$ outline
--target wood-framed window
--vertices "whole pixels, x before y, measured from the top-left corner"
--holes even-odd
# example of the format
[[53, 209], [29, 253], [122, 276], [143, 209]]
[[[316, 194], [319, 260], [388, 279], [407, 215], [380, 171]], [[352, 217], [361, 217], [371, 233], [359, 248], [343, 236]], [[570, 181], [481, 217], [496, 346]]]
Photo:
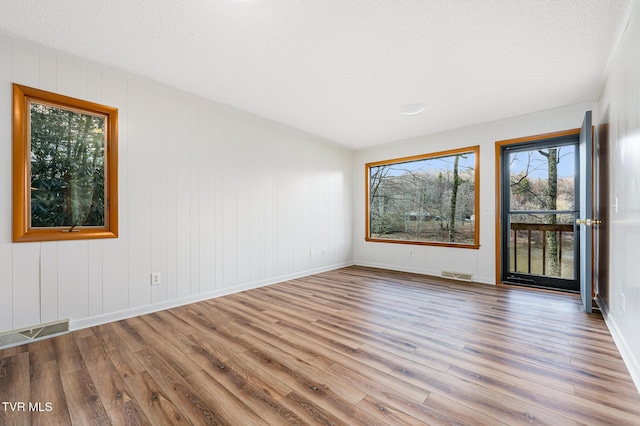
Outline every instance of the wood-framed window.
[[20, 85], [13, 84], [13, 242], [112, 238], [118, 237], [117, 182], [117, 149], [118, 109]]
[[428, 245], [479, 249], [479, 145], [465, 148], [369, 163], [365, 165], [366, 197], [366, 241], [377, 242]]

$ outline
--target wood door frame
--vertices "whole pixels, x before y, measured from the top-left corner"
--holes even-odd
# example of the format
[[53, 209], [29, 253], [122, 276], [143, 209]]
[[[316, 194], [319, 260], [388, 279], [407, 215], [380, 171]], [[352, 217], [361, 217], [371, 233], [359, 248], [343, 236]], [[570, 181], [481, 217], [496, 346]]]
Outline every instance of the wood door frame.
[[522, 144], [540, 141], [548, 139], [579, 135], [581, 128], [576, 128], [557, 132], [535, 135], [512, 139], [497, 141], [495, 143], [495, 237], [496, 235], [495, 244], [496, 280], [496, 285], [509, 285], [502, 282], [502, 241], [503, 237], [501, 224], [502, 214], [501, 210], [502, 206], [501, 200], [502, 196], [502, 177], [501, 173], [502, 147], [508, 145], [516, 146]]

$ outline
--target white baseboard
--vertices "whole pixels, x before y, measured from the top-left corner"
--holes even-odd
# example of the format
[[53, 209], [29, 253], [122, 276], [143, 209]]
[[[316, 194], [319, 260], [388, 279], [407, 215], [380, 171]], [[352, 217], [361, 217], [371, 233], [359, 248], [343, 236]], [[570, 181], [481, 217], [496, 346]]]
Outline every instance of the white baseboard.
[[629, 372], [634, 383], [640, 393], [640, 361], [628, 345], [615, 320], [614, 316], [610, 315], [606, 305], [597, 296], [596, 301], [601, 310], [604, 320]]
[[[355, 265], [359, 266], [376, 268], [388, 270], [419, 274], [441, 278], [442, 270], [437, 270], [425, 269], [408, 267], [370, 262], [355, 261]], [[471, 282], [493, 285], [495, 285], [495, 280], [491, 277], [481, 277], [472, 274]]]
[[406, 267], [395, 265], [386, 264], [371, 262], [366, 262], [356, 261], [355, 265], [359, 266], [375, 268], [388, 270], [395, 271], [413, 273], [432, 276], [440, 276], [440, 271], [430, 270], [418, 268]]
[[275, 277], [264, 280], [247, 283], [236, 286], [197, 294], [185, 297], [142, 306], [87, 318], [77, 319], [71, 319], [69, 322], [69, 330], [73, 331], [94, 326], [138, 316], [206, 300], [240, 292], [316, 274], [346, 267], [354, 265], [352, 261], [323, 267]]

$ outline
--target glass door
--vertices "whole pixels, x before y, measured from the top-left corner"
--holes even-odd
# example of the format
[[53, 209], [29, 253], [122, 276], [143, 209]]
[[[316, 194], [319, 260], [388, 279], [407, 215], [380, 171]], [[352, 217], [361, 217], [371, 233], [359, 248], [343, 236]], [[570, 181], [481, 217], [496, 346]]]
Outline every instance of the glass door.
[[579, 240], [575, 225], [578, 214], [578, 135], [570, 137], [502, 147], [502, 232], [503, 238], [502, 257], [502, 282], [575, 292], [579, 292]]

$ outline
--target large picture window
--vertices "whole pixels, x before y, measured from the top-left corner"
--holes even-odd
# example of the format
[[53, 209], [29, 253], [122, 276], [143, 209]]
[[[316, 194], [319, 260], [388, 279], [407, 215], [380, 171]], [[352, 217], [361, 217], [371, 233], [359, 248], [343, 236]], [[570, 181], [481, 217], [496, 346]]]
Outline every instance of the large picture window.
[[366, 241], [378, 242], [450, 246], [454, 247], [479, 248], [479, 223], [478, 219], [479, 197], [479, 146], [465, 148], [366, 164]]
[[38, 241], [117, 237], [117, 109], [36, 89], [13, 84], [13, 241]]

